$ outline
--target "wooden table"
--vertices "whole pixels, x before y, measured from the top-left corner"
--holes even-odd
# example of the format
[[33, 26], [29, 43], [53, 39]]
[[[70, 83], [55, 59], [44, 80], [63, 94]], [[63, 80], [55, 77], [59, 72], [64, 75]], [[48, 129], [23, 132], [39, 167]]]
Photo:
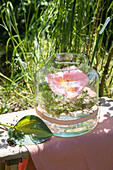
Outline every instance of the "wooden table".
[[[7, 132], [0, 128], [0, 170], [4, 170], [4, 163], [7, 163], [7, 169], [9, 169], [13, 170], [18, 169], [18, 163], [22, 161], [22, 159], [27, 158], [30, 156], [28, 150], [23, 146], [15, 145], [17, 146], [12, 147], [8, 145], [7, 140], [8, 139]], [[8, 122], [9, 125], [16, 124], [17, 121], [26, 115], [36, 115], [34, 108], [29, 110], [22, 111], [10, 113], [2, 115], [0, 115], [0, 122], [6, 124]], [[99, 101], [101, 104], [100, 106], [101, 112], [103, 111], [110, 115], [111, 116], [113, 116], [113, 99], [111, 99], [107, 97], [103, 97], [99, 99]], [[0, 127], [4, 127], [2, 126], [0, 126]]]
[[[17, 146], [12, 147], [8, 145], [7, 141], [8, 137], [7, 132], [0, 128], [0, 160], [1, 164], [0, 166], [0, 170], [4, 169], [4, 163], [7, 163], [8, 167], [7, 169], [17, 169], [18, 163], [23, 159], [29, 157], [29, 153], [27, 149], [23, 146], [15, 145]], [[27, 115], [36, 115], [34, 108], [29, 110], [22, 111], [10, 113], [2, 115], [0, 115], [0, 122], [6, 124], [8, 121], [8, 125], [10, 125], [17, 124], [15, 123], [23, 117]], [[0, 126], [0, 127], [4, 127], [2, 126]]]

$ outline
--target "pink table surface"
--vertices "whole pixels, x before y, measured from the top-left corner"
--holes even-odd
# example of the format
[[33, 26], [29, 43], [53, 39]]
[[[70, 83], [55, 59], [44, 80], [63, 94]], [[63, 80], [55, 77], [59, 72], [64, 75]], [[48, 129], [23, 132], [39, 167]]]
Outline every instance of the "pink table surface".
[[28, 145], [26, 146], [31, 156], [27, 164], [27, 170], [80, 170], [113, 170], [113, 118], [101, 111], [100, 113], [99, 122], [97, 126], [93, 130], [88, 133], [81, 136], [75, 137], [63, 138], [65, 137], [57, 137], [53, 136], [48, 140], [40, 144], [32, 145]]

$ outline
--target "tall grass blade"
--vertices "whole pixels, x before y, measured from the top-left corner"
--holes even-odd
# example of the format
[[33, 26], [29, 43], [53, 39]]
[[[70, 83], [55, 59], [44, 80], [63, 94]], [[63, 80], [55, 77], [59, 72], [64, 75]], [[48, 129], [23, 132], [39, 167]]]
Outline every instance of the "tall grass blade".
[[108, 17], [105, 22], [102, 28], [99, 33], [96, 43], [94, 49], [91, 61], [90, 66], [92, 66], [94, 58], [96, 52], [96, 48], [97, 49], [100, 38], [104, 30], [112, 18], [113, 17]]

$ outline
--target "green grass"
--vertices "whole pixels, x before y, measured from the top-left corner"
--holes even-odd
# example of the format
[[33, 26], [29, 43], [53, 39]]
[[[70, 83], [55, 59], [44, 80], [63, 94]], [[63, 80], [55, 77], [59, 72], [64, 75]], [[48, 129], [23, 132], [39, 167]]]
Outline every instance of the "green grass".
[[[4, 55], [0, 55], [2, 59], [6, 66], [5, 69], [1, 68], [0, 79], [0, 113], [4, 113], [13, 111], [18, 110], [26, 109], [34, 106], [35, 101], [34, 90], [34, 75], [37, 70], [44, 65], [44, 62], [47, 57], [60, 52], [70, 52], [83, 53], [89, 60], [89, 64], [93, 66], [96, 69], [100, 76], [100, 85], [101, 85], [101, 81], [104, 77], [104, 85], [100, 86], [101, 96], [106, 96], [113, 97], [113, 77], [112, 73], [113, 67], [113, 58], [109, 58], [109, 54], [112, 48], [113, 44], [113, 29], [112, 31], [113, 24], [112, 20], [113, 8], [113, 3], [109, 0], [103, 1], [105, 0], [87, 0], [84, 4], [84, 0], [63, 0], [45, 1], [47, 0], [40, 1], [32, 0], [26, 1], [21, 1], [15, 2], [14, 0], [10, 1], [6, 1], [2, 0], [0, 7], [0, 33], [1, 31], [0, 39], [1, 37], [0, 43], [4, 50]], [[106, 27], [100, 37], [100, 30], [102, 29], [103, 25], [108, 17], [111, 19]], [[109, 59], [108, 67], [105, 67]], [[106, 75], [102, 74], [106, 71]], [[97, 47], [95, 45], [97, 41]]]

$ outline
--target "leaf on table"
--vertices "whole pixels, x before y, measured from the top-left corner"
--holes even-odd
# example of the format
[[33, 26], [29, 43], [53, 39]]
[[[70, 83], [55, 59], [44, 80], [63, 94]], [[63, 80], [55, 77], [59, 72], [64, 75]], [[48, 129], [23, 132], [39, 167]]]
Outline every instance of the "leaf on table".
[[26, 116], [19, 120], [16, 125], [12, 128], [11, 127], [8, 131], [8, 133], [10, 140], [15, 141], [16, 144], [29, 144], [40, 143], [50, 138], [53, 134], [48, 127], [39, 117], [33, 115], [30, 115]]

